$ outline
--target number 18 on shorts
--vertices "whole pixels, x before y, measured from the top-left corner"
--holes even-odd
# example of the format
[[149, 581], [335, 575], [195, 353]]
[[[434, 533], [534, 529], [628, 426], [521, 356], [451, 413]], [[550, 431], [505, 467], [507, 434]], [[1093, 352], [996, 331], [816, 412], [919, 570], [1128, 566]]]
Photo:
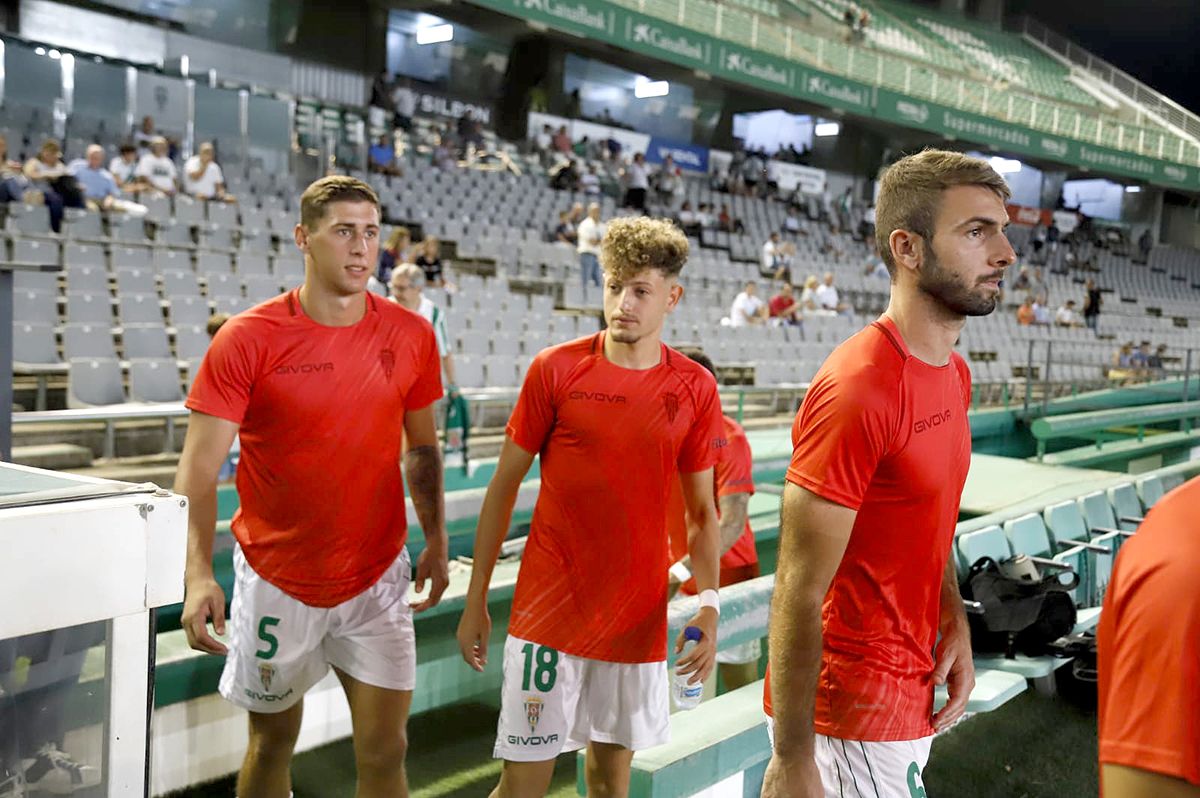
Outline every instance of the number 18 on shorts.
[[666, 742], [669, 725], [665, 666], [662, 662], [630, 664], [605, 662], [566, 655], [550, 647], [509, 636], [504, 647], [502, 700], [494, 757], [512, 761], [546, 761], [565, 751], [580, 750], [590, 741], [614, 743], [636, 750]]

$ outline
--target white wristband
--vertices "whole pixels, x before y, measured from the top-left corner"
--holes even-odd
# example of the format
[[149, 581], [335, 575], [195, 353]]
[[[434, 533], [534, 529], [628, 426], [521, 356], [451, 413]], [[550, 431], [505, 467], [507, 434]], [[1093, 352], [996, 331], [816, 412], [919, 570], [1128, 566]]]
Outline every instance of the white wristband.
[[718, 591], [713, 589], [706, 589], [699, 594], [699, 603], [701, 607], [712, 607], [720, 616], [720, 601]]
[[683, 583], [688, 581], [692, 575], [690, 571], [681, 559], [669, 567], [669, 572], [678, 582]]

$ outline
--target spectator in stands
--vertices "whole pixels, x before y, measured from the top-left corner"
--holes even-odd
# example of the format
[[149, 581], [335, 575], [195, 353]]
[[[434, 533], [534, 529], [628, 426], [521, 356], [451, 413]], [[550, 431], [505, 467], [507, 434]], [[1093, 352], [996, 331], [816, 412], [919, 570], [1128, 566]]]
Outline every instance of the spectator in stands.
[[21, 164], [9, 158], [7, 140], [5, 136], [0, 135], [0, 203], [23, 201], [25, 192], [30, 188], [28, 180], [24, 175]]
[[1097, 330], [1099, 316], [1101, 311], [1102, 301], [1101, 292], [1096, 285], [1093, 279], [1089, 278], [1086, 284], [1086, 295], [1083, 313], [1086, 326], [1095, 331]]
[[567, 244], [573, 246], [577, 244], [578, 238], [577, 232], [574, 225], [571, 221], [571, 215], [569, 211], [561, 211], [559, 214], [559, 219], [554, 231], [554, 242]]
[[697, 211], [693, 210], [692, 205], [690, 201], [685, 200], [682, 204], [676, 218], [682, 230], [689, 236], [699, 237], [702, 228]]
[[1114, 368], [1129, 370], [1134, 368], [1134, 345], [1132, 340], [1121, 345], [1112, 358], [1111, 364]]
[[552, 144], [554, 150], [561, 154], [570, 155], [572, 151], [572, 141], [566, 126], [562, 125], [553, 137]]
[[1131, 361], [1133, 366], [1138, 369], [1144, 370], [1150, 368], [1150, 360], [1152, 356], [1150, 349], [1150, 342], [1143, 340], [1138, 347], [1131, 355]]
[[733, 217], [727, 204], [722, 204], [717, 221], [717, 225], [718, 229], [724, 232], [735, 233], [740, 233], [744, 232], [744, 226], [741, 220]]
[[601, 283], [599, 259], [601, 245], [606, 227], [600, 222], [601, 209], [599, 204], [593, 202], [588, 206], [587, 215], [579, 224], [577, 231], [577, 251], [579, 255], [584, 298], [587, 298], [589, 284], [599, 290]]
[[1140, 263], [1148, 263], [1149, 257], [1153, 247], [1153, 237], [1148, 227], [1142, 233], [1138, 241], [1138, 247], [1140, 255]]
[[417, 95], [411, 86], [411, 81], [407, 76], [398, 81], [392, 93], [392, 100], [395, 111], [394, 118], [394, 123], [397, 128], [407, 132], [411, 131], [417, 103]]
[[774, 273], [776, 269], [776, 259], [780, 242], [780, 234], [777, 232], [771, 232], [767, 241], [762, 245], [760, 271], [764, 274], [769, 275]]
[[762, 180], [766, 162], [757, 152], [748, 152], [742, 166], [742, 180], [747, 195], [755, 195]]
[[646, 193], [649, 187], [649, 181], [643, 153], [635, 153], [632, 160], [623, 171], [623, 177], [626, 190], [623, 206], [645, 212]]
[[841, 301], [837, 290], [834, 284], [835, 279], [833, 272], [826, 272], [822, 283], [816, 290], [815, 295], [816, 301], [820, 309], [840, 314], [849, 312], [849, 305]]
[[864, 267], [864, 275], [871, 278], [878, 279], [885, 279], [890, 281], [890, 275], [882, 258], [879, 256], [877, 248], [872, 248], [872, 254], [867, 257]]
[[574, 191], [578, 189], [580, 177], [577, 161], [573, 157], [562, 161], [550, 170], [549, 184], [552, 189], [563, 191]]
[[784, 241], [777, 246], [775, 258], [775, 269], [772, 276], [775, 281], [782, 281], [788, 283], [792, 283], [792, 274], [791, 269], [796, 252], [795, 245], [789, 241]]
[[589, 197], [598, 197], [601, 193], [601, 188], [600, 179], [595, 164], [588, 164], [586, 172], [579, 179], [579, 185], [581, 190]]
[[151, 147], [151, 152], [141, 156], [135, 174], [144, 180], [155, 190], [172, 197], [177, 191], [177, 171], [175, 165], [168, 156], [168, 145], [165, 138], [159, 136], [154, 138]]
[[730, 324], [734, 327], [757, 325], [765, 323], [769, 317], [768, 307], [756, 294], [756, 282], [748, 281], [745, 285], [744, 290], [737, 295], [732, 305], [730, 317]]
[[1159, 344], [1154, 353], [1149, 355], [1147, 359], [1147, 366], [1151, 369], [1157, 372], [1162, 372], [1165, 367], [1164, 363], [1166, 350], [1168, 348], [1166, 344]]
[[799, 302], [795, 299], [793, 286], [790, 281], [781, 283], [778, 293], [772, 296], [768, 304], [770, 318], [779, 319], [781, 323], [792, 325], [799, 325], [803, 319]]
[[839, 199], [837, 205], [838, 223], [839, 229], [849, 232], [853, 231], [854, 200], [853, 195], [853, 187], [848, 186]]
[[440, 134], [432, 155], [432, 163], [436, 168], [446, 171], [453, 170], [458, 166], [455, 154], [455, 148], [456, 144], [452, 128], [447, 124]]
[[184, 163], [183, 174], [184, 192], [198, 199], [225, 202], [233, 202], [234, 198], [226, 193], [223, 172], [215, 160], [215, 148], [211, 142], [205, 142], [200, 145], [198, 152]]
[[792, 235], [800, 235], [802, 228], [802, 222], [795, 207], [789, 206], [786, 217], [783, 223], [782, 231]]
[[382, 284], [389, 285], [390, 277], [397, 265], [410, 262], [411, 232], [407, 227], [401, 226], [392, 230], [380, 252], [380, 259], [377, 277]]
[[1015, 291], [1029, 291], [1031, 287], [1031, 278], [1028, 266], [1022, 265], [1013, 281], [1012, 288]]
[[69, 173], [61, 158], [61, 149], [56, 140], [48, 139], [43, 142], [37, 157], [29, 159], [24, 166], [24, 174], [34, 188], [40, 191], [49, 210], [51, 227], [54, 232], [60, 232], [65, 207], [85, 208], [85, 198], [77, 181]]
[[122, 191], [135, 192], [149, 186], [144, 180], [136, 175], [136, 171], [138, 163], [138, 155], [137, 148], [132, 144], [127, 142], [120, 145], [117, 155], [110, 160], [108, 168]]
[[1074, 300], [1069, 299], [1057, 309], [1055, 316], [1055, 325], [1063, 327], [1077, 327], [1082, 326], [1083, 322], [1075, 308], [1076, 304]]
[[136, 146], [139, 158], [149, 153], [152, 149], [153, 141], [160, 136], [156, 131], [154, 120], [152, 116], [147, 115], [141, 120], [140, 127], [133, 132], [133, 142]]
[[861, 233], [865, 241], [873, 241], [875, 237], [876, 215], [876, 207], [872, 202], [865, 210], [860, 225]]
[[83, 192], [88, 205], [100, 211], [124, 213], [134, 218], [144, 217], [148, 212], [146, 206], [121, 198], [119, 189], [114, 177], [104, 166], [104, 150], [99, 144], [91, 144], [86, 151], [86, 159], [77, 159], [70, 164], [69, 171], [76, 180]]
[[394, 146], [389, 136], [385, 134], [380, 136], [377, 142], [369, 148], [369, 171], [391, 176], [402, 176], [402, 171], [397, 167]]
[[1033, 251], [1033, 260], [1036, 262], [1044, 262], [1042, 256], [1042, 252], [1045, 246], [1047, 234], [1045, 226], [1039, 218], [1030, 236], [1030, 241]]
[[424, 275], [420, 267], [410, 263], [402, 263], [391, 273], [389, 285], [390, 291], [389, 298], [393, 301], [425, 318], [433, 326], [448, 394], [457, 394], [456, 378], [452, 350], [446, 328], [444, 311], [422, 293]]
[[697, 221], [702, 230], [716, 228], [717, 221], [712, 212], [712, 205], [708, 203], [700, 203], [697, 210]]
[[1052, 255], [1057, 251], [1060, 241], [1061, 236], [1060, 231], [1055, 221], [1052, 219], [1047, 229], [1046, 234], [1048, 253]]
[[1048, 289], [1042, 267], [1036, 267], [1033, 271], [1029, 284], [1029, 290], [1034, 297], [1035, 301], [1044, 304], [1048, 302]]
[[1034, 301], [1032, 295], [1027, 294], [1021, 305], [1017, 308], [1016, 318], [1019, 325], [1024, 326], [1028, 326], [1033, 324], [1035, 320], [1034, 309], [1033, 310]]
[[372, 83], [369, 105], [383, 110], [387, 112], [394, 112], [393, 95], [393, 79], [390, 73], [385, 70], [376, 75]]
[[661, 202], [670, 208], [673, 204], [675, 195], [679, 187], [681, 176], [680, 170], [675, 164], [672, 156], [668, 154], [662, 163], [657, 175], [657, 191]]
[[414, 263], [422, 269], [425, 275], [427, 286], [441, 288], [445, 286], [444, 267], [440, 252], [440, 240], [429, 234], [422, 242], [421, 251], [414, 260]]
[[1039, 298], [1035, 298], [1034, 303], [1032, 308], [1034, 317], [1033, 324], [1040, 326], [1050, 326], [1052, 323], [1052, 315], [1046, 303]]
[[823, 311], [818, 304], [816, 295], [820, 282], [816, 275], [810, 274], [805, 280], [804, 287], [801, 293], [800, 302], [802, 312], [811, 314], [830, 315]]
[[482, 123], [476, 119], [472, 111], [467, 110], [458, 121], [458, 133], [459, 143], [464, 153], [472, 146], [477, 148], [483, 145], [483, 138]]

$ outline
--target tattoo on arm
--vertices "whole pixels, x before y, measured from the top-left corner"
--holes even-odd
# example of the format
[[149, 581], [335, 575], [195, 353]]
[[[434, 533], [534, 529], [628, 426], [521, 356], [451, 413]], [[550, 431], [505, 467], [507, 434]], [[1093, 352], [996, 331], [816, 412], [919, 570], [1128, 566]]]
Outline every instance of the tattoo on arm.
[[405, 475], [416, 514], [423, 530], [429, 535], [444, 532], [444, 511], [443, 470], [439, 447], [432, 445], [410, 448], [404, 456]]

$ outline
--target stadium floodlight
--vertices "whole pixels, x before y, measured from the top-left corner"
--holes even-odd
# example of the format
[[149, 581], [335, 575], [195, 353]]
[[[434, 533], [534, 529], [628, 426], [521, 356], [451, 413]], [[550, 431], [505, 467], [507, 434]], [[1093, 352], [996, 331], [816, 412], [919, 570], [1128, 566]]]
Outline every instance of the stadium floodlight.
[[1020, 161], [1013, 159], [1008, 159], [1000, 157], [990, 157], [989, 163], [997, 173], [1004, 174], [1010, 174], [1022, 171], [1022, 165]]
[[35, 54], [42, 56], [46, 55], [46, 48], [38, 46], [40, 47], [35, 48]]
[[50, 58], [54, 60], [60, 60], [62, 55], [60, 51], [56, 49], [50, 49], [47, 54]]
[[814, 126], [814, 135], [817, 137], [831, 137], [839, 135], [840, 131], [840, 124], [836, 122], [820, 122]]
[[634, 93], [635, 97], [640, 99], [667, 96], [669, 93], [669, 83], [666, 81], [652, 81], [646, 78], [639, 77], [635, 83]]
[[421, 45], [448, 42], [453, 40], [453, 26], [450, 24], [443, 24], [416, 30], [416, 44]]
[[1138, 193], [1142, 190], [1140, 186], [1134, 185], [1129, 185], [1124, 188], [1125, 193]]

